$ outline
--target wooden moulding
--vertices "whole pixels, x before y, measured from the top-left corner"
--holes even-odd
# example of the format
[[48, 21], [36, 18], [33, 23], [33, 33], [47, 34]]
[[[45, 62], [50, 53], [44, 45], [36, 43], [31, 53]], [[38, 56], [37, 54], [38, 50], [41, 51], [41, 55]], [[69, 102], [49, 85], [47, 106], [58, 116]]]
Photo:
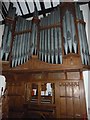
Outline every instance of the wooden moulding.
[[19, 32], [15, 32], [14, 34], [15, 35], [13, 36], [22, 34], [26, 33], [31, 32], [31, 28], [30, 30], [24, 30]]
[[39, 29], [40, 30], [49, 29], [59, 27], [61, 27], [61, 23], [57, 23], [57, 24], [50, 25], [42, 27], [41, 25]]
[[87, 23], [83, 21], [85, 20], [77, 19], [76, 18], [76, 23], [86, 24]]
[[21, 73], [25, 72], [29, 73], [27, 72], [35, 72], [52, 71], [50, 72], [57, 71], [72, 71], [70, 70], [74, 71], [79, 70], [83, 70], [83, 68], [90, 69], [90, 66], [82, 65], [81, 63], [81, 59], [79, 55], [75, 54], [69, 54], [63, 57], [63, 64], [50, 64], [39, 60], [37, 56], [34, 55], [30, 60], [23, 64], [13, 68], [10, 68], [9, 63], [10, 62], [2, 62], [2, 66], [3, 72], [8, 72], [6, 71], [10, 72], [8, 71], [18, 73], [22, 72]]
[[15, 22], [15, 20], [11, 19], [13, 18], [7, 17], [5, 19], [5, 23], [14, 24]]
[[64, 2], [63, 2], [60, 7], [61, 9], [61, 18], [62, 20], [64, 13], [65, 15], [66, 10], [67, 10], [71, 11], [74, 16], [75, 16], [75, 9], [74, 11], [75, 7], [73, 6], [75, 6], [73, 2], [68, 2], [70, 3]]
[[9, 61], [4, 61], [0, 62], [2, 63], [2, 70], [10, 69], [10, 65]]

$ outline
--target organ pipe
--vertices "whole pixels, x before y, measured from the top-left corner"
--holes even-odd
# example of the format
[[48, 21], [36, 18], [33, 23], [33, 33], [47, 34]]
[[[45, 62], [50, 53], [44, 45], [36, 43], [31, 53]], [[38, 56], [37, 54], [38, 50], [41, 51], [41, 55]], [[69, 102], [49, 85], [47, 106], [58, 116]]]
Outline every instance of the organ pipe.
[[[90, 65], [90, 56], [89, 52], [88, 45], [85, 28], [85, 23], [83, 17], [82, 11], [81, 11], [79, 6], [77, 3], [73, 3], [75, 8], [75, 11], [72, 10], [74, 9], [67, 9], [65, 8], [63, 12], [63, 7], [58, 6], [45, 17], [41, 18], [39, 24], [38, 23], [38, 12], [35, 5], [35, 11], [33, 17], [33, 19], [29, 21], [19, 16], [18, 16], [16, 20], [15, 15], [15, 13], [16, 9], [14, 8], [12, 4], [11, 3], [11, 8], [9, 8], [8, 16], [14, 20], [16, 21], [15, 31], [12, 47], [12, 52], [11, 50], [12, 56], [11, 60], [12, 62], [12, 67], [15, 67], [24, 63], [28, 61], [32, 56], [33, 55], [38, 55], [38, 59], [45, 62], [53, 64], [63, 64], [63, 58], [62, 53], [64, 53], [64, 56], [72, 53], [76, 55], [77, 54], [79, 54], [78, 49], [78, 44], [80, 44], [80, 52], [82, 63], [82, 64], [86, 65]], [[8, 23], [6, 23], [4, 31], [3, 40], [1, 50], [1, 58], [3, 58], [3, 60], [8, 60], [12, 38], [12, 31], [13, 25]], [[39, 51], [37, 51], [37, 44], [39, 47]], [[61, 25], [63, 27], [63, 31], [61, 27]], [[64, 49], [62, 49], [62, 44], [63, 46]], [[76, 13], [76, 17], [74, 16]], [[39, 33], [39, 37], [38, 39], [38, 35]], [[76, 12], [75, 13], [75, 14], [72, 13]], [[77, 30], [78, 33], [76, 33]], [[39, 30], [38, 28], [39, 26]]]

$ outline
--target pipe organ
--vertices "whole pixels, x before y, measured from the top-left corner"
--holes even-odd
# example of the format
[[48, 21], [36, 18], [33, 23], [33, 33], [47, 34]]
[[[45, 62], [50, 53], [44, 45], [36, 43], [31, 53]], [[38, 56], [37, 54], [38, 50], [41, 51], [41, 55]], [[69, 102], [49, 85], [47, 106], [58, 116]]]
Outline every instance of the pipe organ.
[[[65, 56], [66, 55], [70, 53], [71, 53], [80, 54], [82, 60], [82, 64], [86, 65], [90, 65], [88, 44], [85, 30], [85, 23], [83, 19], [83, 15], [82, 12], [77, 4], [75, 4], [75, 7], [73, 11], [72, 11], [68, 9], [64, 11], [64, 14], [62, 14], [63, 10], [62, 8], [62, 11], [59, 5], [58, 7], [45, 17], [40, 20], [39, 20], [38, 16], [38, 12], [36, 8], [35, 11], [33, 19], [29, 21], [23, 18], [19, 17], [18, 16], [15, 20], [15, 8], [10, 7], [9, 14], [8, 12], [7, 19], [10, 18], [11, 18], [12, 21], [16, 21], [14, 33], [14, 38], [12, 41], [12, 29], [13, 25], [8, 22], [9, 21], [6, 22], [4, 32], [2, 45], [1, 58], [6, 61], [9, 60], [9, 55], [11, 51], [11, 66], [14, 67], [15, 67], [24, 63], [29, 60], [32, 55], [38, 55], [38, 59], [45, 62], [55, 64], [63, 64], [63, 52]], [[10, 46], [12, 42], [12, 48], [10, 52]], [[78, 32], [78, 35], [76, 35], [76, 32]], [[75, 9], [75, 13], [73, 13], [74, 11]], [[80, 53], [79, 53], [79, 49], [80, 49]], [[12, 13], [12, 11], [13, 12], [13, 16]], [[62, 17], [62, 21], [61, 19]], [[62, 29], [63, 27], [63, 31]], [[63, 33], [63, 37], [62, 35]], [[78, 45], [79, 43], [79, 47]]]
[[[22, 117], [21, 118], [26, 116], [32, 118], [36, 116], [43, 119], [52, 118], [79, 118], [81, 119], [87, 117], [85, 97], [84, 84], [83, 79], [83, 75], [82, 71], [85, 70], [90, 69], [90, 55], [88, 45], [85, 28], [85, 23], [83, 18], [83, 14], [78, 3], [68, 3], [70, 4], [64, 3], [60, 4], [45, 17], [39, 18], [36, 6], [32, 20], [26, 20], [26, 19], [16, 15], [16, 10], [11, 3], [9, 9], [8, 14], [5, 20], [5, 26], [2, 41], [1, 51], [2, 65], [2, 72], [4, 76], [5, 74], [6, 80], [7, 95], [6, 93], [5, 95], [7, 99], [3, 98], [3, 106], [7, 100], [8, 102], [7, 108], [8, 110], [7, 114], [8, 118]], [[4, 107], [3, 108], [3, 116], [5, 119], [4, 112], [6, 116]], [[48, 84], [51, 86], [48, 92]]]

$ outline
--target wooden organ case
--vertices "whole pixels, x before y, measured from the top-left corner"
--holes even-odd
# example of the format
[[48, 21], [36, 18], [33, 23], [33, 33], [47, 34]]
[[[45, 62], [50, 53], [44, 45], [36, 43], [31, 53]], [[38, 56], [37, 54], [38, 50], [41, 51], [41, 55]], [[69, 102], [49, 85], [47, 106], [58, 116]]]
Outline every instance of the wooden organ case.
[[6, 87], [6, 93], [3, 99], [3, 118], [38, 118], [44, 120], [51, 118], [61, 118], [68, 119], [66, 118], [78, 119], [78, 118], [82, 120], [82, 118], [87, 117], [84, 86], [83, 75], [83, 70], [90, 69], [90, 56], [88, 48], [88, 45], [86, 37], [85, 27], [85, 23], [83, 19], [83, 15], [78, 4], [76, 3], [63, 3], [59, 5], [45, 17], [40, 19], [38, 17], [38, 12], [36, 8], [33, 17], [30, 21], [20, 17], [15, 16], [15, 9], [12, 4], [10, 4], [9, 11], [5, 21], [6, 21], [5, 26], [3, 37], [1, 50], [2, 64], [2, 72], [4, 76], [5, 74], [7, 84]]

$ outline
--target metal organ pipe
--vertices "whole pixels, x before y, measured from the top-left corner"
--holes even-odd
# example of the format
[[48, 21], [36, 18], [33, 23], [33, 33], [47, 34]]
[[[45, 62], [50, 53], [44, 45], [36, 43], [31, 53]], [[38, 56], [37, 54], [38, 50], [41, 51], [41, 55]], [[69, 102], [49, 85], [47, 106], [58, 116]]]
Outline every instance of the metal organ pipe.
[[[88, 46], [85, 29], [85, 24], [83, 19], [83, 15], [78, 4], [76, 2], [75, 4], [76, 17], [77, 25], [75, 22], [75, 17], [72, 12], [71, 9], [66, 10], [65, 12], [60, 12], [60, 11], [63, 7], [58, 6], [50, 13], [45, 17], [40, 20], [39, 27], [40, 25], [39, 33], [40, 33], [39, 37], [37, 37], [38, 35], [38, 13], [35, 7], [35, 10], [33, 19], [30, 21], [27, 20], [19, 16], [16, 20], [15, 36], [14, 37], [11, 54], [12, 54], [12, 67], [16, 67], [16, 66], [24, 63], [29, 60], [32, 55], [38, 55], [39, 60], [49, 63], [56, 64], [63, 64], [62, 49], [62, 43], [63, 41], [64, 51], [64, 55], [66, 55], [70, 53], [73, 53], [78, 54], [78, 45], [80, 42], [80, 51], [82, 62], [82, 64], [89, 65], [90, 65], [90, 58]], [[4, 58], [4, 60], [8, 60], [10, 49], [11, 40], [12, 36], [12, 25], [8, 25], [10, 24], [8, 22], [5, 26], [3, 39], [1, 53], [1, 58]], [[76, 26], [78, 30], [79, 42], [78, 44], [78, 42], [76, 30]], [[12, 13], [8, 13], [12, 18], [13, 19], [15, 18], [15, 14], [13, 15]], [[14, 14], [15, 12], [15, 8], [13, 8], [12, 10]], [[61, 23], [63, 28], [63, 32], [61, 29]], [[39, 45], [39, 51], [37, 51], [37, 48]], [[37, 47], [37, 42], [39, 41], [38, 45]], [[60, 15], [61, 17], [62, 15], [62, 20], [61, 19]], [[63, 34], [63, 38], [62, 40], [62, 36]], [[11, 7], [10, 10], [11, 12]]]
[[[39, 58], [41, 61], [42, 53], [42, 30], [40, 30], [40, 38], [39, 51]], [[40, 25], [41, 27], [42, 24], [42, 20], [41, 18]]]
[[[62, 63], [62, 46], [61, 33], [61, 27], [59, 27], [61, 26], [57, 27], [57, 37], [58, 41], [57, 39], [58, 43], [57, 42], [58, 45], [58, 52], [59, 60], [58, 60], [61, 65]], [[58, 6], [58, 13], [57, 11], [58, 14], [57, 15], [59, 25], [61, 21], [60, 18], [60, 8]]]
[[[42, 30], [42, 61], [44, 61], [44, 30]], [[44, 27], [44, 18], [42, 22], [42, 23]]]
[[[54, 32], [55, 36], [54, 42], [55, 46], [55, 63], [58, 64], [58, 41], [57, 37], [58, 39], [57, 32], [57, 28], [55, 26], [54, 30], [55, 34]], [[54, 12], [54, 24], [58, 22], [58, 14], [57, 16], [58, 12], [56, 9]], [[56, 14], [56, 18], [55, 16]]]
[[74, 18], [72, 14], [71, 15], [71, 27], [72, 35], [72, 39], [74, 51], [74, 53], [77, 53], [77, 40], [76, 36], [75, 27]]
[[[44, 36], [45, 42], [44, 41], [45, 45], [45, 51], [44, 49], [45, 55], [45, 62], [47, 62], [47, 29], [45, 29], [45, 38]], [[47, 26], [47, 16], [45, 19], [45, 26]]]
[[[54, 34], [53, 36], [54, 32], [54, 28], [51, 28], [51, 62], [53, 65], [54, 61]], [[51, 26], [54, 22], [53, 17], [53, 11], [50, 16], [51, 18]]]
[[67, 29], [67, 40], [69, 48], [70, 54], [72, 51], [72, 42], [71, 29], [71, 25], [72, 27], [71, 22], [71, 15], [70, 11], [67, 10], [66, 13], [66, 23], [67, 27], [66, 25]]
[[[50, 47], [51, 49], [50, 45], [51, 41], [50, 43], [50, 27], [48, 30], [48, 35], [47, 33], [48, 38], [47, 36], [48, 42], [48, 63], [50, 63], [50, 54], [51, 50]], [[46, 25], [50, 25], [50, 15], [48, 15], [48, 24]]]
[[[77, 24], [78, 30], [79, 39], [80, 45], [80, 52], [81, 54], [82, 64], [84, 64], [84, 60], [83, 51], [82, 42], [81, 29], [79, 21]], [[78, 4], [76, 2], [75, 4], [76, 15], [76, 19], [79, 20], [80, 18], [80, 9]]]
[[[5, 60], [6, 61], [10, 60], [9, 59], [10, 50], [12, 37], [12, 33], [13, 23], [15, 16], [16, 8], [13, 7], [13, 4], [10, 4], [8, 13], [6, 19], [7, 21], [5, 25], [4, 32], [2, 39], [1, 52], [1, 59]], [[8, 23], [8, 19], [9, 19], [13, 22], [9, 23]]]
[[64, 39], [63, 37], [64, 41], [64, 46], [65, 54], [68, 54], [68, 45], [67, 38], [67, 34], [66, 21], [66, 14], [63, 18], [63, 31]]

